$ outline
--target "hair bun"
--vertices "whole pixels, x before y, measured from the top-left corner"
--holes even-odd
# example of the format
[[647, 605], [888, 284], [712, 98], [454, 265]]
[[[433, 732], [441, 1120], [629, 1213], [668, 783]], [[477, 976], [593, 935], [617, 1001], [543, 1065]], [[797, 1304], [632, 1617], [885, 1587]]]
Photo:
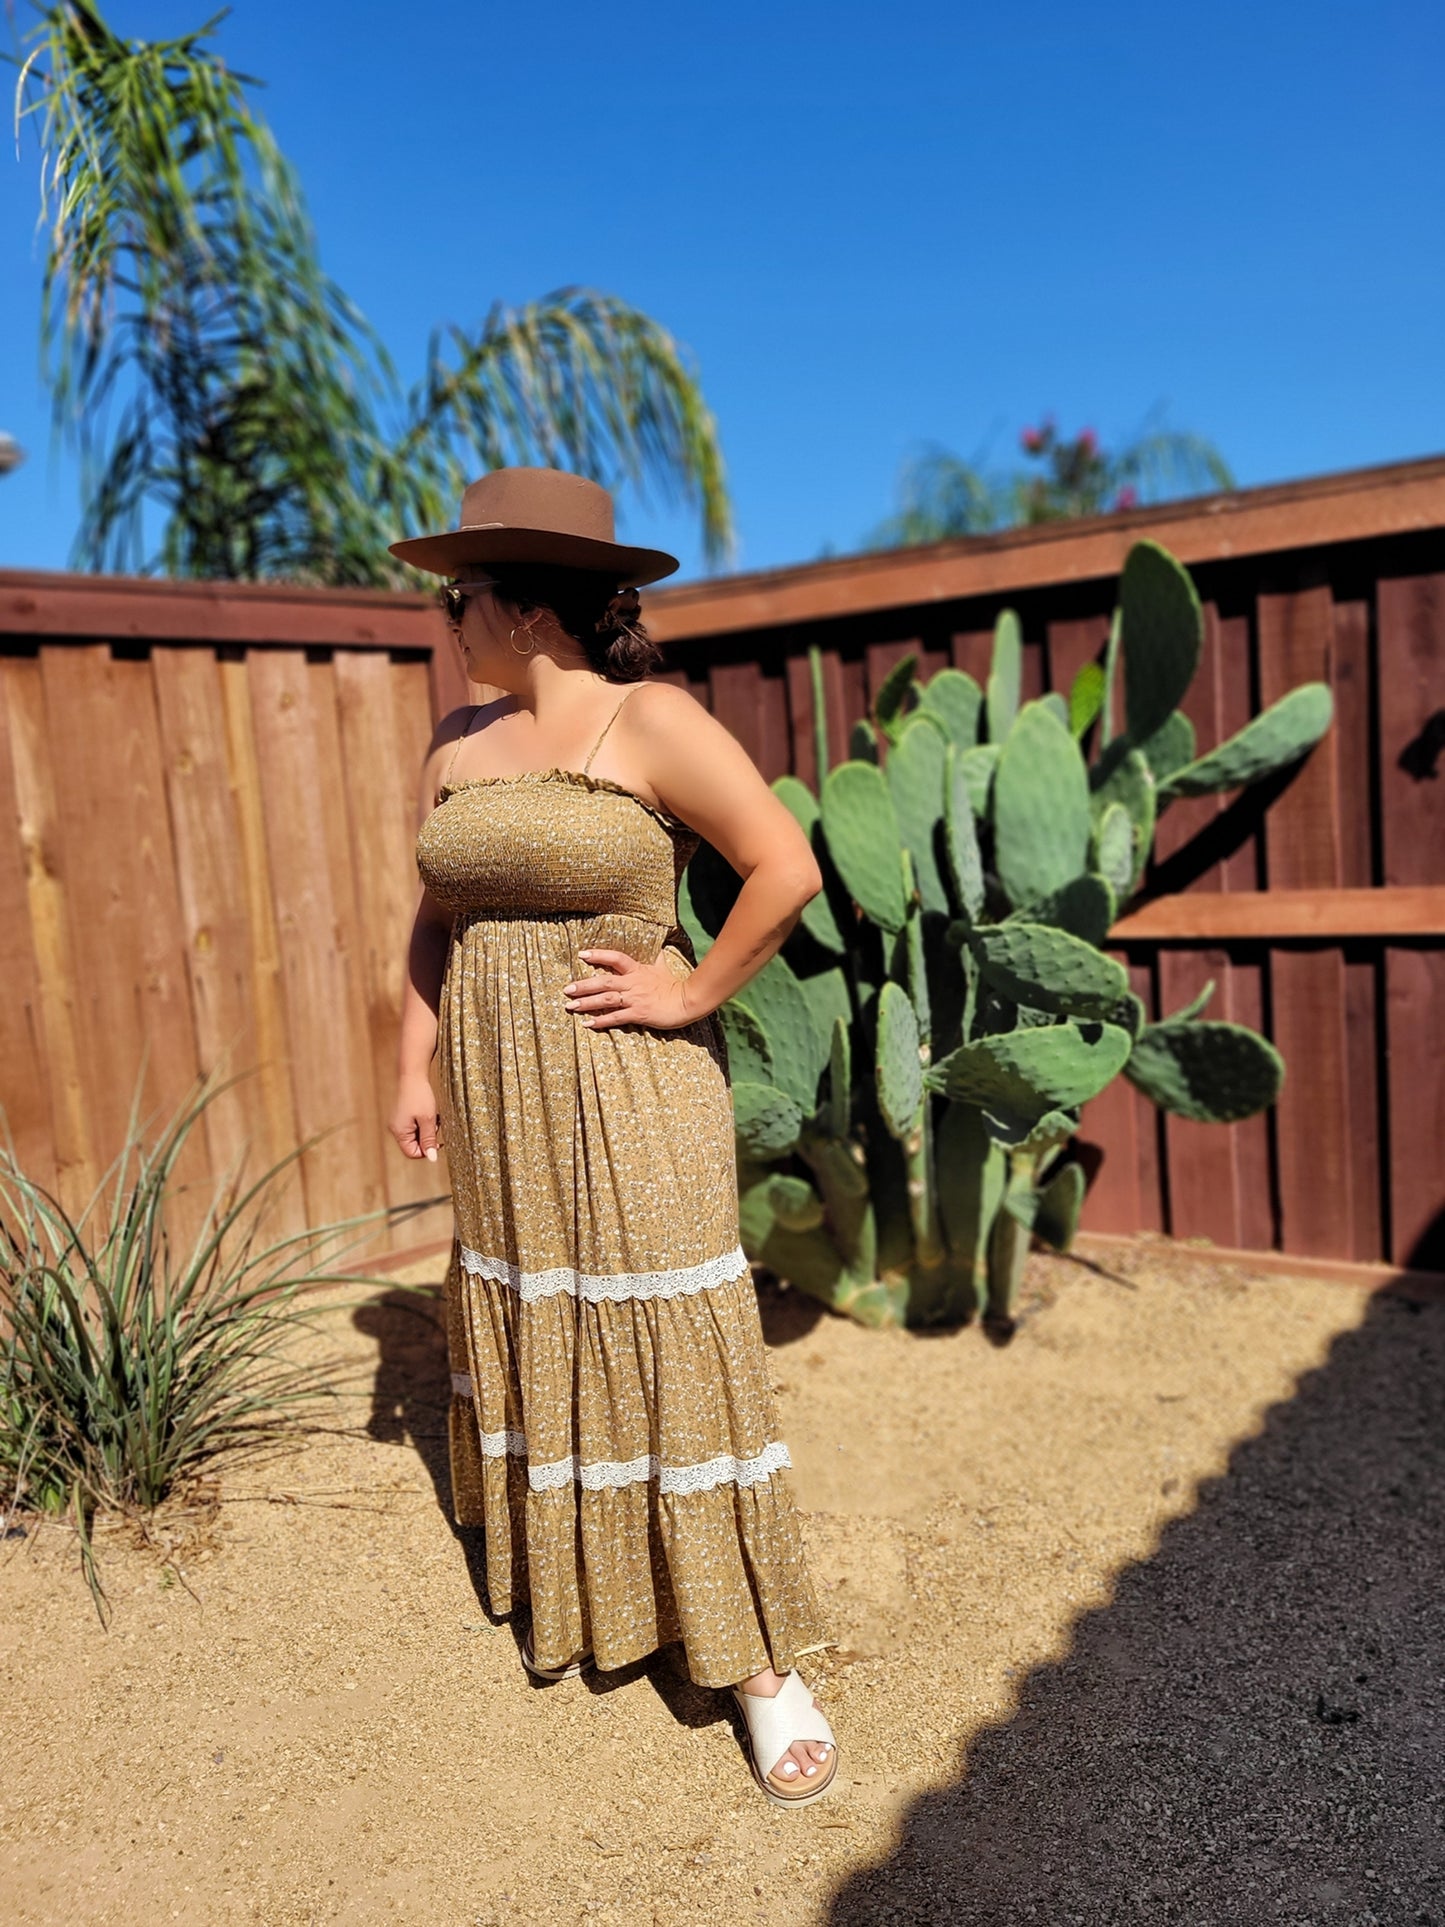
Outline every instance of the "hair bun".
[[625, 587], [619, 589], [609, 600], [598, 624], [599, 633], [613, 635], [629, 632], [638, 624], [641, 614], [641, 599], [636, 587]]

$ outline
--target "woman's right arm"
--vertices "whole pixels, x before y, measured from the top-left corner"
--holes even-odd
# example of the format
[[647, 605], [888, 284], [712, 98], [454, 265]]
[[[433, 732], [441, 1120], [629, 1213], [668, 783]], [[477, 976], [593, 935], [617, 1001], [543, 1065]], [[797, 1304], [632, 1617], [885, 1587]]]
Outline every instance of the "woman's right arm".
[[[411, 929], [406, 960], [399, 1041], [397, 1093], [387, 1127], [405, 1156], [436, 1161], [440, 1137], [440, 1121], [430, 1071], [437, 1041], [440, 993], [450, 940], [451, 914], [422, 888]], [[422, 772], [419, 817], [429, 814], [456, 734], [455, 718], [449, 716], [440, 726]]]

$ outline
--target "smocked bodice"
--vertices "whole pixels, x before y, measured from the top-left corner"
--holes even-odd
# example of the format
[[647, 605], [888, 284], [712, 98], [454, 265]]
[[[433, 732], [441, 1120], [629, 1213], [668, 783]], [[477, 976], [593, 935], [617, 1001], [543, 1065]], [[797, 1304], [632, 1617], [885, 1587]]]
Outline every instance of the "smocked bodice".
[[421, 828], [415, 850], [422, 884], [438, 902], [457, 913], [478, 911], [506, 917], [632, 915], [667, 930], [675, 924], [677, 880], [700, 840], [695, 832], [616, 783], [575, 770], [549, 769], [442, 785], [441, 799]]

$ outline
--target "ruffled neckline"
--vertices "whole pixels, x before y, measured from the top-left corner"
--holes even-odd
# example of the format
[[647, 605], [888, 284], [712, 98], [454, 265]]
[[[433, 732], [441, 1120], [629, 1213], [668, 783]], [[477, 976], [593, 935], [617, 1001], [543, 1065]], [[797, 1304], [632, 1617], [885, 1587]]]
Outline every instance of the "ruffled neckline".
[[500, 786], [518, 786], [546, 781], [562, 781], [587, 791], [614, 794], [629, 798], [668, 830], [694, 834], [688, 825], [619, 782], [584, 771], [554, 766], [546, 768], [500, 775], [466, 778], [441, 784], [438, 793], [438, 807], [454, 794], [467, 789]]

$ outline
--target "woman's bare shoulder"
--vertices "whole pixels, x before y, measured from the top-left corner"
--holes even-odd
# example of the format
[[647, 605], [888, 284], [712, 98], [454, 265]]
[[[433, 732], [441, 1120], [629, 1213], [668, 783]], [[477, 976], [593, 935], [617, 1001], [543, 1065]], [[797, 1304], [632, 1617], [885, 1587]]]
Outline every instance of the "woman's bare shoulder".
[[441, 717], [434, 727], [427, 753], [428, 760], [442, 750], [451, 746], [464, 734], [475, 735], [492, 721], [497, 714], [513, 706], [513, 698], [502, 697], [487, 703], [461, 705]]
[[634, 727], [640, 726], [642, 730], [656, 729], [670, 733], [702, 719], [711, 722], [710, 710], [686, 687], [671, 681], [649, 678], [638, 686], [627, 704]]

